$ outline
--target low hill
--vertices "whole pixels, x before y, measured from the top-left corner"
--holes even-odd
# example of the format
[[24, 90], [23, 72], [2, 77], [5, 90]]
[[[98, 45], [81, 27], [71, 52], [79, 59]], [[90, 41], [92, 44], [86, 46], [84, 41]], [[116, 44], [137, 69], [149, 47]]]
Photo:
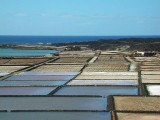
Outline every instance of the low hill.
[[77, 46], [83, 45], [87, 45], [90, 49], [95, 50], [119, 50], [126, 51], [124, 50], [131, 51], [135, 50], [144, 51], [144, 50], [151, 51], [160, 51], [160, 38], [123, 38], [125, 39], [109, 40], [105, 40], [103, 39], [95, 41], [83, 42], [78, 42], [66, 43], [62, 43], [54, 44], [52, 45], [59, 46], [68, 46], [79, 45]]

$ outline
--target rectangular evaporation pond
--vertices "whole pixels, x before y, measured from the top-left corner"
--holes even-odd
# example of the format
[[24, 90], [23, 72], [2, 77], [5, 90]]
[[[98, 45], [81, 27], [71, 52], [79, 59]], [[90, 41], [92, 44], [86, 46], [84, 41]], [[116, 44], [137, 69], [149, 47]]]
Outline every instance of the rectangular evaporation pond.
[[144, 67], [144, 69], [151, 68], [160, 68], [160, 66], [158, 65], [154, 66], [139, 66], [143, 69]]
[[58, 86], [63, 85], [68, 81], [0, 81], [0, 85], [1, 87], [6, 86]]
[[67, 76], [73, 75], [71, 76], [77, 75], [80, 73], [78, 72], [23, 72], [18, 75], [69, 75]]
[[50, 120], [111, 120], [111, 114], [108, 112], [9, 112], [11, 113], [4, 112], [0, 112], [1, 119], [4, 120], [47, 120], [45, 119]]
[[66, 85], [74, 85], [72, 86], [77, 85], [138, 85], [138, 84], [137, 80], [73, 80]]
[[35, 81], [33, 80], [37, 81], [36, 80], [38, 81], [43, 80], [41, 81], [48, 80], [52, 80], [50, 81], [59, 80], [67, 81], [75, 77], [73, 76], [61, 76], [55, 75], [57, 76], [51, 75], [46, 76], [48, 75], [16, 75], [14, 76], [13, 76], [9, 78], [5, 79], [8, 80], [15, 80], [19, 81], [23, 80], [21, 81], [26, 80], [28, 80]]
[[16, 59], [12, 59], [8, 62], [5, 64], [14, 65], [22, 65], [26, 64], [29, 65], [41, 63], [47, 61], [48, 59], [43, 58], [45, 59], [36, 58], [38, 59], [34, 58], [18, 58]]
[[44, 69], [38, 69], [38, 68], [31, 71], [42, 72], [78, 72], [83, 68], [81, 67], [69, 67], [67, 68], [55, 68], [47, 69], [47, 67], [44, 71]]
[[142, 83], [160, 83], [160, 78], [159, 80], [147, 79], [142, 79]]
[[139, 70], [144, 71], [159, 71], [160, 69], [160, 68], [154, 68], [142, 69], [142, 68]]
[[13, 72], [18, 70], [23, 69], [29, 66], [0, 66], [1, 73], [2, 72]]
[[158, 113], [118, 113], [116, 114], [118, 119], [119, 120], [159, 120], [160, 116], [160, 114]]
[[160, 75], [160, 71], [141, 71], [141, 74], [144, 75]]
[[123, 75], [137, 75], [138, 77], [138, 72], [82, 72], [81, 75], [112, 75], [116, 76]]
[[109, 75], [103, 76], [100, 75], [96, 76], [97, 75], [93, 76], [95, 75], [89, 76], [85, 75], [81, 75], [75, 78], [78, 80], [89, 80], [93, 79], [98, 80], [103, 80], [107, 79], [105, 80], [110, 79], [111, 81], [111, 79], [115, 80], [119, 79], [117, 80], [129, 80], [138, 79], [138, 76], [124, 76], [126, 75], [122, 76], [124, 75], [118, 76], [110, 76], [112, 75], [107, 76]]
[[144, 79], [152, 79], [156, 80], [157, 78], [159, 80], [160, 79], [160, 75], [141, 75], [141, 78]]
[[146, 85], [148, 93], [150, 94], [148, 95], [155, 95], [160, 96], [160, 84], [158, 85]]
[[9, 111], [14, 110], [30, 110], [34, 111], [39, 110], [47, 111], [52, 110], [82, 110], [99, 111], [106, 110], [107, 108], [107, 100], [106, 98], [92, 97], [0, 97], [0, 110], [5, 110]]
[[0, 87], [0, 95], [47, 95], [52, 91], [56, 89], [56, 87]]
[[149, 97], [143, 96], [145, 97], [139, 96], [114, 96], [114, 102], [115, 110], [118, 111], [128, 111], [137, 112], [135, 111], [140, 112], [160, 112], [160, 97]]
[[95, 95], [102, 96], [117, 95], [138, 95], [138, 89], [137, 87], [121, 86], [75, 86], [77, 87], [72, 86], [70, 87], [63, 87], [54, 94], [55, 95]]
[[0, 76], [4, 76], [9, 74], [11, 73], [5, 72], [4, 73], [0, 73]]

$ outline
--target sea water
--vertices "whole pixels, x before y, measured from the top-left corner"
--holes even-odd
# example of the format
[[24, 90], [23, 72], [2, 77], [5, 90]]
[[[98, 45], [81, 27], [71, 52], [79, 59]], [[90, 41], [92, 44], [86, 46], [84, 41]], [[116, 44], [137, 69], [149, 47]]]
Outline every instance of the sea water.
[[16, 57], [25, 56], [44, 56], [49, 54], [52, 53], [56, 52], [56, 50], [24, 50], [16, 49], [4, 48], [0, 48], [0, 57], [5, 57], [18, 56]]
[[8, 36], [0, 35], [0, 44], [44, 44], [61, 43], [78, 42], [91, 41], [104, 40], [113, 40], [123, 38], [160, 38], [160, 36], [10, 36], [12, 35]]

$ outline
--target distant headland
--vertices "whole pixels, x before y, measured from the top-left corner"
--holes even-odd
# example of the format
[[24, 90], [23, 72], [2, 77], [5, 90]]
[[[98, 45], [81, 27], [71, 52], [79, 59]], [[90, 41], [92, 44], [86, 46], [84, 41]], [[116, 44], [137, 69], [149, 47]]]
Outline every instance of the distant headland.
[[6, 48], [23, 49], [29, 49], [36, 50], [34, 49], [43, 50], [56, 50], [63, 51], [68, 50], [66, 51], [77, 50], [87, 50], [85, 49], [94, 50], [111, 50], [128, 51], [132, 51], [136, 50], [141, 51], [147, 51], [145, 50], [152, 51], [160, 51], [160, 37], [158, 38], [129, 38], [111, 39], [100, 39], [95, 41], [91, 41], [73, 42], [56, 43], [52, 43], [48, 44], [49, 43], [43, 44], [23, 44], [0, 44], [0, 48]]

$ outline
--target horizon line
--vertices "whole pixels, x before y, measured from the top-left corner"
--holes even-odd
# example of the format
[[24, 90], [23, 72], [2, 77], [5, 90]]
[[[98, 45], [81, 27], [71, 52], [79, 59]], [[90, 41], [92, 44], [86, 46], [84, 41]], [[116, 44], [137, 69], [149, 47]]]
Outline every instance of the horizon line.
[[113, 36], [111, 37], [116, 36], [114, 37], [119, 36], [123, 36], [121, 37], [126, 36], [160, 36], [160, 35], [0, 35], [1, 36], [43, 36], [41, 37], [45, 36], [43, 37], [48, 36], [62, 37], [78, 37], [76, 36], [81, 37], [93, 37], [91, 36], [96, 37], [100, 37], [98, 36], [103, 37], [108, 37]]

